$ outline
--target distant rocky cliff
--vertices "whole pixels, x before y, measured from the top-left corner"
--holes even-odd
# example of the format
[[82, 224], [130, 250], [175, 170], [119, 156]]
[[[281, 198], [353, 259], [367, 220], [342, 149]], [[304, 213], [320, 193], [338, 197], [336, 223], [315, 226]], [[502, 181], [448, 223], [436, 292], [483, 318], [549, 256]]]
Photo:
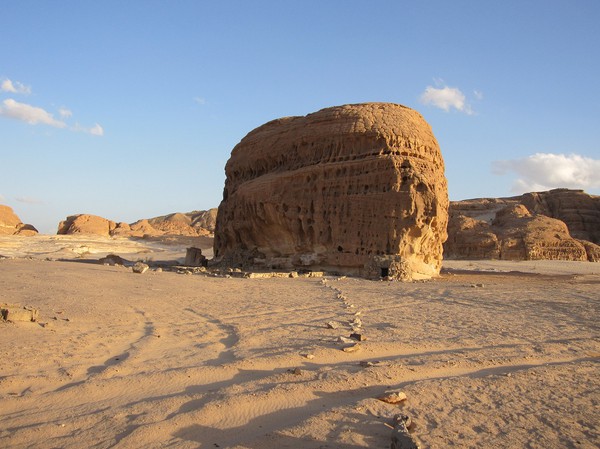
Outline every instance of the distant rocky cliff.
[[20, 219], [9, 206], [0, 205], [0, 235], [14, 235], [29, 236], [38, 234], [37, 229], [31, 225], [22, 223]]
[[545, 192], [527, 193], [521, 196], [506, 198], [485, 198], [451, 202], [448, 230], [448, 239], [444, 245], [444, 257], [452, 259], [553, 260], [577, 260], [600, 261], [600, 197], [587, 194], [580, 190], [556, 189]]
[[59, 224], [57, 234], [89, 234], [106, 236], [138, 237], [167, 235], [190, 236], [209, 236], [214, 232], [217, 210], [216, 208], [205, 211], [195, 211], [187, 213], [176, 213], [148, 219], [139, 220], [131, 224], [120, 222], [118, 223], [99, 216], [84, 214], [70, 216]]

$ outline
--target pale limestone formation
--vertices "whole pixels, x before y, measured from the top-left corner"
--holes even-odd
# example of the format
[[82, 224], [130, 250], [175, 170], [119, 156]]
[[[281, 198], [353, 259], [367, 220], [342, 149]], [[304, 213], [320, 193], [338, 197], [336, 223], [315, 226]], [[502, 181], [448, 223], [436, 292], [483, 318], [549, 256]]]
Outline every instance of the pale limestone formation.
[[226, 167], [226, 180], [223, 199], [219, 207], [215, 232], [215, 262], [230, 266], [322, 270], [373, 277], [389, 277], [399, 279], [427, 278], [439, 274], [442, 256], [442, 244], [446, 237], [448, 198], [443, 159], [431, 128], [417, 112], [401, 105], [385, 103], [368, 103], [327, 108], [303, 117], [290, 117], [274, 120], [250, 132], [233, 150]]

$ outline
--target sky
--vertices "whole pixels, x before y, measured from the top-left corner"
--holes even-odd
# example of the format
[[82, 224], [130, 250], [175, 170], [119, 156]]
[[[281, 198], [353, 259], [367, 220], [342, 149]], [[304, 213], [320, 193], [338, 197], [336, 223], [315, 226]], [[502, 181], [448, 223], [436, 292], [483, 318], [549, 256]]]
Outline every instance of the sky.
[[87, 213], [130, 223], [142, 218], [218, 207], [225, 180], [224, 167], [234, 146], [251, 130], [274, 118], [306, 114], [335, 105], [376, 101], [398, 103], [419, 111], [431, 126], [443, 154], [451, 200], [486, 197], [503, 197], [560, 187], [584, 189], [588, 193], [600, 195], [600, 0], [413, 1], [297, 0], [282, 1], [218, 0], [41, 1], [0, 2], [0, 204], [11, 206], [23, 222], [33, 224], [40, 232], [53, 234], [68, 215]]

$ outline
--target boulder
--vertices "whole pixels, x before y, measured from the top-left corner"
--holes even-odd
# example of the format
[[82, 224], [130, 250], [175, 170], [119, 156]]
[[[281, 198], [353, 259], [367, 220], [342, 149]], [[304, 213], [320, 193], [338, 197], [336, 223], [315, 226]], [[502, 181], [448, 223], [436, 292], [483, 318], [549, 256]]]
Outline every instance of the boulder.
[[133, 273], [142, 274], [149, 270], [149, 265], [146, 264], [140, 261], [137, 261], [132, 268]]
[[4, 205], [0, 205], [0, 235], [19, 235], [28, 236], [37, 235], [38, 233], [37, 229], [31, 225], [22, 223], [20, 219], [9, 206]]
[[26, 321], [35, 322], [38, 318], [39, 314], [39, 310], [35, 308], [28, 306], [23, 306], [16, 304], [0, 304], [0, 316], [3, 320], [15, 322], [16, 321]]
[[286, 117], [269, 122], [252, 131], [234, 148], [226, 165], [226, 179], [223, 198], [218, 210], [214, 246], [215, 262], [228, 266], [323, 270], [374, 278], [415, 279], [432, 277], [439, 273], [442, 257], [442, 244], [446, 238], [448, 199], [443, 158], [430, 127], [419, 113], [401, 105], [385, 103], [367, 103], [327, 108], [303, 117]]
[[72, 234], [85, 234], [106, 236], [109, 237], [117, 226], [115, 222], [106, 219], [95, 215], [84, 214], [68, 216], [66, 220], [59, 223], [57, 234], [61, 235]]
[[201, 266], [206, 267], [208, 262], [206, 258], [202, 253], [201, 248], [191, 247], [186, 249], [186, 255], [184, 263], [185, 266], [195, 266], [199, 267]]

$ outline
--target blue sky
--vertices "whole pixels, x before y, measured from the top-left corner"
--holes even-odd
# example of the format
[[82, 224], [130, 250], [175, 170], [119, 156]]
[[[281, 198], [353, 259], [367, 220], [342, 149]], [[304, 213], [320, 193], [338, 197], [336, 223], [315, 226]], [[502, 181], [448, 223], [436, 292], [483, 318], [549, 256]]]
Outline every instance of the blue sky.
[[559, 187], [581, 188], [600, 195], [600, 2], [596, 0], [444, 1], [280, 1], [23, 1], [2, 3], [0, 14], [0, 203], [11, 206], [23, 220], [46, 233], [55, 233], [59, 221], [72, 214], [89, 213], [124, 222], [175, 212], [185, 212], [219, 206], [224, 182], [224, 166], [233, 147], [252, 129], [273, 118], [310, 113], [328, 106], [371, 101], [397, 102], [418, 110], [432, 126], [444, 156], [451, 199], [510, 196], [521, 192]]

